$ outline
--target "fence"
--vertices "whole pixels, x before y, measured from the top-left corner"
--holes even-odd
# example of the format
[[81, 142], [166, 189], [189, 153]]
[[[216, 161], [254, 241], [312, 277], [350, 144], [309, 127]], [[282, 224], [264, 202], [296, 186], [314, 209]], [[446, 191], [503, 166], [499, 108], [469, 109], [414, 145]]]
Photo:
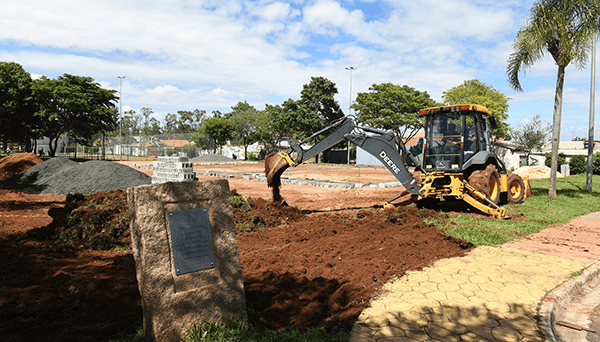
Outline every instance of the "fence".
[[[98, 135], [94, 136], [87, 145], [76, 144], [67, 134], [58, 139], [56, 153], [57, 156], [79, 157], [89, 159], [107, 159], [111, 160], [134, 159], [151, 157], [155, 157], [159, 155], [172, 155], [181, 152], [187, 153], [188, 157], [194, 157], [200, 154], [206, 154], [209, 150], [201, 150], [191, 143], [191, 133], [181, 133], [177, 134], [143, 135], [124, 135], [113, 137]], [[50, 150], [49, 141], [48, 137], [37, 140], [34, 146], [36, 152], [40, 155], [48, 155]], [[212, 150], [214, 151], [214, 146], [209, 146]]]

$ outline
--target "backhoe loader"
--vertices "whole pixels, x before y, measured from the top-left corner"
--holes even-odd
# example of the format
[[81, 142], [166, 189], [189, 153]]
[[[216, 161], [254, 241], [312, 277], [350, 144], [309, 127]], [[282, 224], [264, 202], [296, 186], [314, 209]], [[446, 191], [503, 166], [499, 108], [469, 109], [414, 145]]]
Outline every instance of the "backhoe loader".
[[[497, 124], [485, 106], [465, 104], [428, 108], [420, 111], [420, 115], [424, 117], [424, 143], [420, 154], [416, 156], [408, 151], [402, 141], [396, 137], [394, 132], [356, 125], [353, 119], [347, 115], [299, 143], [292, 141], [286, 151], [269, 154], [265, 160], [265, 170], [268, 187], [279, 188], [281, 175], [288, 167], [294, 167], [345, 140], [363, 149], [378, 159], [400, 182], [405, 188], [404, 192], [386, 202], [385, 205], [402, 205], [413, 203], [423, 207], [434, 208], [443, 197], [445, 201], [459, 200], [464, 201], [478, 210], [496, 218], [505, 218], [506, 212], [500, 203], [519, 203], [531, 193], [528, 178], [507, 172], [503, 162], [492, 152], [488, 132], [488, 123], [493, 127]], [[324, 138], [306, 150], [302, 147], [308, 140], [327, 134]], [[414, 172], [409, 172], [407, 158], [416, 166]], [[403, 197], [400, 203], [391, 203]]]

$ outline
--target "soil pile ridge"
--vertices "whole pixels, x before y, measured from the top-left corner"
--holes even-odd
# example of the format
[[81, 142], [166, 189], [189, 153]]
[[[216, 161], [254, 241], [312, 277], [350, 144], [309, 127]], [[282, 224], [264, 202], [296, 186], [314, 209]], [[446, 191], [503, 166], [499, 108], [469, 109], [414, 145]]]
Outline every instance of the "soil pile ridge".
[[20, 153], [5, 157], [0, 159], [0, 181], [6, 180], [34, 166], [43, 162], [43, 160], [36, 155], [32, 153]]
[[20, 190], [29, 193], [42, 194], [65, 195], [71, 192], [83, 194], [120, 189], [125, 191], [127, 188], [151, 183], [151, 177], [127, 166], [108, 161], [93, 160], [79, 163], [64, 157], [55, 157], [34, 166], [6, 181], [3, 187]]

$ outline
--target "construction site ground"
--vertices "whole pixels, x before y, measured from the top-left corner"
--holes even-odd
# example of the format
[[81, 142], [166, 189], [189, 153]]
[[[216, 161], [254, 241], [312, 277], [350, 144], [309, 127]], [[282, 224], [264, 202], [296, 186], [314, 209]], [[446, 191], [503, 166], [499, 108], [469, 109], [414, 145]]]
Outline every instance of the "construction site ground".
[[[600, 257], [597, 216], [593, 215], [534, 234], [503, 246], [472, 248], [463, 242], [445, 238], [422, 217], [435, 214], [411, 209], [395, 222], [386, 222], [373, 210], [361, 211], [397, 196], [403, 188], [390, 185], [394, 178], [384, 167], [359, 167], [307, 164], [286, 171], [285, 177], [302, 180], [360, 184], [352, 189], [283, 183], [281, 193], [286, 203], [303, 211], [303, 218], [286, 220], [273, 228], [237, 235], [248, 302], [253, 313], [252, 322], [274, 330], [291, 325], [306, 328], [335, 323], [334, 328], [349, 331], [353, 341], [541, 341], [536, 318], [538, 305], [543, 302], [562, 303], [551, 296], [558, 291], [572, 294], [578, 277], [569, 279], [573, 273], [587, 267], [581, 277], [596, 278], [594, 262]], [[64, 196], [26, 194], [17, 190], [0, 189], [0, 248], [4, 261], [0, 267], [0, 335], [5, 341], [104, 341], [135, 333], [140, 327], [142, 313], [131, 251], [96, 251], [57, 244], [43, 235], [44, 228], [52, 222], [51, 209], [64, 205]], [[229, 180], [231, 189], [260, 203], [269, 202], [271, 191], [265, 182], [247, 178], [264, 172], [263, 163], [196, 163], [194, 167], [200, 181], [215, 179], [217, 173]], [[582, 316], [569, 323], [594, 327], [594, 308], [587, 307]], [[595, 333], [578, 330], [580, 340], [593, 340]], [[141, 167], [136, 169], [149, 175], [152, 171]]]

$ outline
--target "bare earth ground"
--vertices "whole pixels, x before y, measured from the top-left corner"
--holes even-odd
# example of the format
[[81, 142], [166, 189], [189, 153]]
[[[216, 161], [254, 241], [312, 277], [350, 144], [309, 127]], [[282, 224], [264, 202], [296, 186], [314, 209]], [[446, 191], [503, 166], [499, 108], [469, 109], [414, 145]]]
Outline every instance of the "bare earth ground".
[[[461, 241], [443, 236], [440, 231], [424, 222], [424, 217], [436, 217], [437, 213], [412, 209], [384, 213], [377, 209], [360, 210], [383, 202], [398, 195], [401, 188], [360, 188], [349, 190], [283, 184], [281, 192], [289, 207], [281, 208], [270, 203], [271, 190], [262, 182], [238, 178], [229, 178], [230, 188], [244, 197], [255, 199], [251, 211], [266, 228], [237, 235], [251, 324], [274, 329], [294, 325], [302, 329], [331, 324], [333, 330], [349, 330], [357, 316], [384, 282], [409, 270], [421, 269], [438, 259], [458, 256], [468, 252], [469, 246]], [[0, 251], [3, 261], [0, 266], [0, 336], [7, 341], [104, 341], [135, 332], [140, 327], [142, 313], [135, 275], [135, 265], [131, 251], [94, 251], [76, 246], [66, 246], [49, 239], [53, 218], [60, 216], [65, 203], [65, 196], [33, 195], [14, 190], [0, 189]], [[539, 249], [544, 248], [569, 258], [591, 257], [598, 260], [598, 233], [574, 219], [570, 224], [552, 228], [552, 233], [544, 236], [533, 235], [524, 240], [522, 248]], [[301, 178], [313, 178], [336, 181], [379, 182], [394, 180], [384, 168], [360, 168], [313, 165], [304, 165], [286, 172]], [[262, 164], [250, 164], [230, 172], [262, 172]], [[275, 217], [283, 217], [279, 223], [269, 224]], [[211, 180], [216, 178], [201, 176], [200, 180]], [[202, 166], [212, 170], [217, 166]], [[579, 240], [573, 241], [574, 231]], [[243, 215], [236, 210], [237, 219]]]

